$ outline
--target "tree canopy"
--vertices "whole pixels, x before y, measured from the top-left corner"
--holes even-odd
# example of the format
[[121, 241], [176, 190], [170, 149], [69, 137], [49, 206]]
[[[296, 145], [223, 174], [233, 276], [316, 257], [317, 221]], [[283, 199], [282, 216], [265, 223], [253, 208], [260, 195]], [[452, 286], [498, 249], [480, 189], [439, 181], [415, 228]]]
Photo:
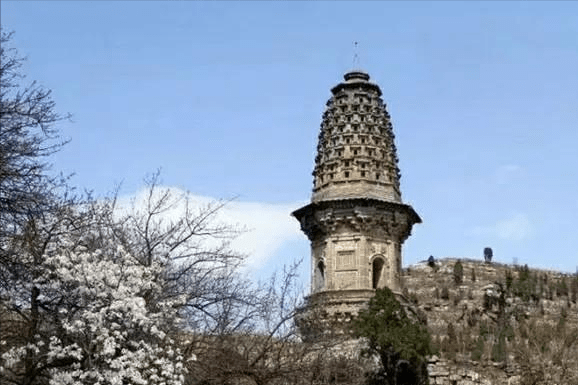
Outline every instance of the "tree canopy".
[[9, 46], [11, 35], [1, 32], [0, 173], [0, 384], [20, 385], [150, 385], [219, 384], [243, 381], [266, 385], [289, 380], [293, 383], [309, 383], [321, 373], [328, 378], [339, 368], [328, 360], [322, 348], [299, 343], [293, 316], [299, 305], [301, 291], [296, 285], [296, 264], [266, 282], [257, 284], [250, 282], [240, 270], [244, 257], [230, 248], [230, 240], [242, 231], [215, 218], [226, 202], [217, 201], [204, 205], [195, 204], [187, 193], [177, 193], [161, 186], [159, 172], [147, 178], [144, 199], [121, 205], [116, 195], [95, 199], [88, 194], [71, 195], [68, 181], [49, 177], [49, 156], [61, 148], [56, 123], [67, 116], [57, 113], [50, 91], [31, 83], [23, 86], [21, 68], [23, 59]]
[[427, 384], [426, 357], [431, 354], [430, 337], [425, 326], [411, 319], [404, 308], [389, 288], [376, 289], [375, 296], [370, 299], [367, 309], [362, 310], [352, 322], [353, 331], [356, 336], [366, 338], [368, 346], [367, 353], [376, 354], [379, 358], [382, 366], [380, 372], [376, 374], [376, 378], [380, 378], [381, 383], [390, 385], [399, 384]]

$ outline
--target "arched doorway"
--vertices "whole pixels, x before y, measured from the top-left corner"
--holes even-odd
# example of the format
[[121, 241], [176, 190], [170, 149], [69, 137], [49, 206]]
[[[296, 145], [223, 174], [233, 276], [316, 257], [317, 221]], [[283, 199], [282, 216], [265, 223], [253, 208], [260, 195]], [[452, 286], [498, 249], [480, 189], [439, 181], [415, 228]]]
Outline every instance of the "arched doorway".
[[380, 287], [380, 282], [383, 269], [384, 265], [384, 261], [382, 258], [378, 257], [373, 259], [372, 266], [372, 289], [376, 289]]
[[325, 285], [325, 265], [322, 259], [317, 263], [316, 270], [316, 286], [317, 290], [323, 290]]

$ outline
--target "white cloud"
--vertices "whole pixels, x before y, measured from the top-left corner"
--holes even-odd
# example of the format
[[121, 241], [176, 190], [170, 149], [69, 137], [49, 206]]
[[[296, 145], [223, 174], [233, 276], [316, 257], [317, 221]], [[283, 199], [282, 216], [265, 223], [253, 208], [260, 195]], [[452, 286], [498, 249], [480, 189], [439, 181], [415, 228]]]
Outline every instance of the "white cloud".
[[[273, 204], [257, 202], [243, 202], [234, 200], [227, 203], [218, 213], [215, 219], [216, 223], [222, 223], [247, 229], [232, 241], [231, 246], [234, 250], [247, 255], [246, 266], [255, 269], [262, 266], [287, 242], [304, 237], [300, 230], [298, 221], [291, 216], [291, 212], [304, 205], [304, 201], [286, 204]], [[122, 209], [130, 207], [130, 202], [134, 201], [137, 208], [142, 207], [146, 204], [147, 190], [142, 190], [133, 195], [125, 196], [119, 199], [119, 205]], [[190, 202], [196, 207], [202, 207], [218, 200], [214, 198], [194, 195], [189, 193], [188, 197]], [[165, 213], [163, 217], [169, 220], [177, 218], [185, 209], [183, 201]], [[160, 187], [159, 190], [168, 188], [175, 198], [185, 193], [182, 189], [174, 187]]]
[[513, 164], [508, 164], [499, 167], [496, 171], [494, 175], [494, 179], [497, 184], [502, 185], [509, 183], [513, 179], [523, 171], [523, 169], [521, 166]]
[[289, 214], [293, 211], [302, 206], [302, 204], [272, 204], [253, 202], [232, 202], [223, 209], [222, 217], [226, 222], [235, 223], [245, 227], [249, 230], [235, 239], [232, 245], [235, 249], [247, 254], [249, 266], [259, 267], [266, 263], [284, 243], [304, 236], [300, 230], [298, 221]]
[[525, 214], [517, 213], [492, 225], [486, 226], [479, 226], [472, 229], [471, 234], [478, 236], [483, 236], [496, 237], [504, 240], [513, 241], [520, 241], [529, 238], [533, 233], [533, 228], [531, 222]]
[[518, 214], [510, 218], [496, 223], [496, 231], [499, 237], [503, 239], [510, 240], [522, 240], [528, 238], [532, 233], [532, 226], [529, 220], [526, 215]]

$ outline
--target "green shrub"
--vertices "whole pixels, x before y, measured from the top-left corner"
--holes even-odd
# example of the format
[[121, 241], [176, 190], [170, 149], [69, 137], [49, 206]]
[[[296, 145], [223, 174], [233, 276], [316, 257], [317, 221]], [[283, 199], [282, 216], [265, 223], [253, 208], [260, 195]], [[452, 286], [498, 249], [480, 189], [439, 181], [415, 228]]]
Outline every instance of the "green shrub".
[[431, 338], [427, 329], [424, 325], [409, 318], [404, 308], [395, 297], [389, 288], [377, 289], [374, 296], [369, 301], [368, 308], [361, 311], [352, 321], [351, 325], [353, 333], [356, 337], [365, 337], [368, 341], [368, 348], [365, 353], [377, 355], [380, 359], [381, 369], [374, 377], [379, 377], [382, 384], [390, 385], [412, 384], [419, 385], [428, 384], [427, 365], [426, 357], [432, 353]]
[[444, 300], [449, 300], [449, 289], [445, 286], [444, 286], [441, 291], [440, 297]]
[[484, 340], [482, 336], [478, 336], [478, 338], [477, 338], [474, 346], [471, 353], [471, 359], [474, 361], [480, 361], [483, 355], [484, 349]]
[[456, 285], [460, 285], [463, 281], [463, 266], [459, 260], [455, 263], [453, 270], [454, 282]]

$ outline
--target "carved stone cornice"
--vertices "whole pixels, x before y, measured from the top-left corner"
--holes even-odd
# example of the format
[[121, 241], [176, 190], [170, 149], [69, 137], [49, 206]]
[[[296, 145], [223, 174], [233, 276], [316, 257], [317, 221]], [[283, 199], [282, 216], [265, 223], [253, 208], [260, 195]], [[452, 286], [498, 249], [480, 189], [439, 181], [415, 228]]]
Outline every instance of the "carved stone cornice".
[[352, 232], [378, 238], [390, 239], [402, 242], [410, 235], [413, 224], [421, 223], [421, 219], [411, 206], [405, 204], [371, 199], [342, 199], [312, 203], [292, 213], [300, 222], [302, 231], [307, 235], [310, 241], [314, 241], [322, 239], [328, 235], [335, 234], [341, 229], [345, 228], [348, 232]]
[[344, 323], [369, 301], [374, 292], [372, 288], [386, 286], [397, 291], [401, 286], [401, 274], [402, 244], [409, 237], [414, 224], [421, 223], [421, 219], [411, 206], [403, 203], [400, 186], [400, 173], [392, 123], [379, 87], [371, 82], [368, 73], [356, 70], [346, 73], [343, 81], [334, 87], [321, 123], [313, 173], [314, 181], [311, 203], [292, 213], [311, 242], [312, 246], [312, 293], [303, 314], [295, 318], [302, 332], [308, 335], [324, 335], [335, 327], [335, 322]]

